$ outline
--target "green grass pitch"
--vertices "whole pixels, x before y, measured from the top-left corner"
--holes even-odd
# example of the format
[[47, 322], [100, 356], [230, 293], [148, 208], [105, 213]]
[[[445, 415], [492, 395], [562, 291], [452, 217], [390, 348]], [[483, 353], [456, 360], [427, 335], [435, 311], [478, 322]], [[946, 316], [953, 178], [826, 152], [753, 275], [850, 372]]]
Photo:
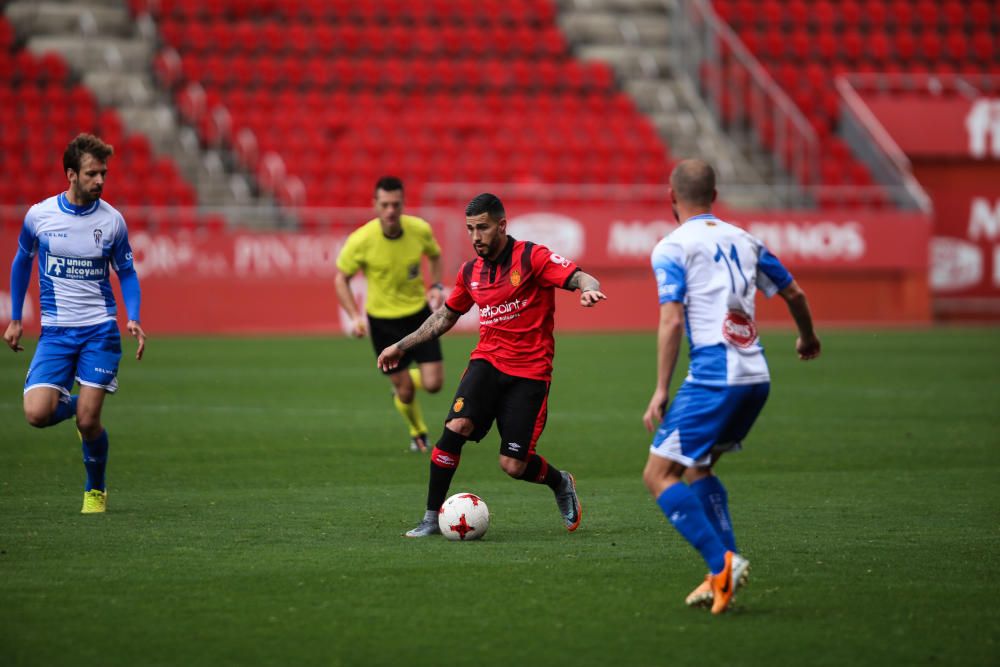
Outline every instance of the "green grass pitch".
[[[654, 335], [559, 335], [549, 423], [539, 448], [554, 464], [575, 473], [585, 513], [580, 531], [566, 534], [548, 489], [510, 480], [498, 468], [495, 430], [481, 443], [467, 445], [453, 488], [483, 495], [494, 514], [488, 537], [473, 544], [401, 537], [422, 515], [427, 473], [427, 457], [408, 453], [405, 429], [391, 405], [388, 383], [377, 375], [368, 342], [342, 339], [151, 339], [144, 362], [129, 358], [135, 343], [128, 340], [120, 374], [122, 392], [109, 400], [104, 418], [111, 437], [108, 514], [80, 516], [83, 470], [72, 423], [38, 431], [24, 423], [19, 394], [30, 353], [0, 356], [0, 665], [624, 665], [1000, 665], [1000, 330], [827, 331], [821, 360], [807, 364], [795, 360], [790, 332], [765, 332], [773, 379], [771, 397], [743, 452], [724, 459], [717, 470], [729, 489], [738, 542], [752, 563], [751, 583], [724, 618], [685, 608], [681, 600], [702, 578], [705, 566], [668, 524], [640, 483], [649, 440], [640, 419], [653, 383]], [[446, 389], [421, 399], [435, 440], [473, 338], [446, 336]]]

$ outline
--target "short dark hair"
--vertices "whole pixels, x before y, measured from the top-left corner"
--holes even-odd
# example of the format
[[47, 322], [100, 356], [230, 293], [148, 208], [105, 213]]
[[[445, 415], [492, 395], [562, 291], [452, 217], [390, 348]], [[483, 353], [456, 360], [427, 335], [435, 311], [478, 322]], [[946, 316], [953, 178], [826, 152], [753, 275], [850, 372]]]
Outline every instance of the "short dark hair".
[[404, 189], [403, 183], [400, 178], [394, 176], [386, 175], [377, 180], [374, 191], [377, 195], [377, 191], [381, 189], [388, 192], [393, 191], [403, 191]]
[[714, 170], [708, 163], [697, 159], [680, 161], [673, 171], [670, 180], [671, 186], [679, 202], [700, 206], [709, 206], [713, 203], [716, 186], [716, 178]]
[[505, 212], [504, 205], [498, 197], [490, 193], [483, 193], [478, 195], [470, 201], [466, 208], [465, 213], [466, 217], [474, 217], [486, 213], [493, 220], [497, 221], [505, 217]]
[[84, 133], [80, 133], [68, 145], [63, 156], [64, 171], [71, 169], [75, 172], [79, 172], [83, 155], [88, 153], [101, 162], [106, 162], [114, 152], [113, 146], [107, 144], [95, 135]]

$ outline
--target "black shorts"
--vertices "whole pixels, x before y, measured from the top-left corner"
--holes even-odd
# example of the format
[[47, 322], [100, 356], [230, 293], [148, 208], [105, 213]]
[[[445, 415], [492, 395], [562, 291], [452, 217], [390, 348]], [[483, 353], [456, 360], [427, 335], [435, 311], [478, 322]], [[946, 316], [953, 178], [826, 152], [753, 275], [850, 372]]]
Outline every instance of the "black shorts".
[[524, 461], [535, 449], [536, 443], [544, 428], [547, 418], [547, 398], [550, 382], [512, 376], [498, 370], [488, 362], [480, 359], [474, 359], [469, 364], [458, 386], [452, 406], [447, 419], [466, 418], [473, 420], [474, 429], [468, 438], [477, 442], [487, 435], [496, 419], [501, 440], [500, 451], [502, 455]]
[[[423, 309], [412, 315], [401, 318], [378, 318], [368, 315], [369, 328], [376, 357], [386, 348], [418, 329], [431, 314], [430, 307], [425, 305]], [[439, 340], [433, 339], [411, 349], [405, 353], [397, 367], [383, 373], [389, 375], [406, 370], [411, 363], [415, 361], [419, 364], [442, 361], [443, 357]]]

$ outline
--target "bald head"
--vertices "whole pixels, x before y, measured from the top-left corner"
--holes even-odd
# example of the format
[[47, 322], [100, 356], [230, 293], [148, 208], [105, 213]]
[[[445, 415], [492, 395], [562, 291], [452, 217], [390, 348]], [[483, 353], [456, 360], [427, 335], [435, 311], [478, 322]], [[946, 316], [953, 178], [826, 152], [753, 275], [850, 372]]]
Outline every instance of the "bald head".
[[697, 159], [683, 160], [675, 166], [670, 178], [670, 185], [678, 204], [691, 207], [708, 208], [714, 201], [716, 193], [716, 181], [714, 169], [706, 162]]

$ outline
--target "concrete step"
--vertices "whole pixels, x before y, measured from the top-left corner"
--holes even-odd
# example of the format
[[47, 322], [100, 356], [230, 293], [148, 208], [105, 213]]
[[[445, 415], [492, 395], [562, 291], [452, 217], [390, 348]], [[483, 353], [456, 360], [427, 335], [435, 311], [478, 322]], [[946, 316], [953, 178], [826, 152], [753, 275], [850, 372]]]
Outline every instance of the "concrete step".
[[101, 105], [110, 106], [150, 107], [158, 100], [158, 93], [153, 87], [148, 76], [130, 73], [123, 73], [106, 71], [88, 71], [83, 78], [83, 83], [94, 92]]
[[671, 51], [666, 48], [641, 48], [632, 46], [616, 45], [580, 45], [576, 51], [577, 56], [584, 60], [597, 60], [606, 62], [614, 67], [619, 76], [637, 79], [655, 79], [669, 74], [671, 65]]
[[570, 42], [574, 44], [584, 43], [592, 45], [625, 45], [625, 39], [620, 29], [617, 16], [610, 13], [570, 11], [559, 16], [558, 23]]
[[26, 47], [33, 53], [38, 54], [54, 51], [62, 55], [73, 70], [80, 74], [108, 69], [116, 71], [137, 73], [150, 71], [154, 46], [140, 39], [108, 39], [94, 40], [82, 37], [50, 35], [30, 38]]
[[[42, 0], [48, 4], [77, 5], [85, 5], [90, 6], [123, 9], [127, 11], [126, 0]], [[40, 4], [33, 0], [15, 0], [7, 4], [21, 3], [26, 4]]]
[[125, 126], [132, 132], [144, 133], [158, 150], [171, 150], [176, 144], [176, 135], [178, 128], [177, 120], [173, 109], [165, 105], [160, 104], [150, 107], [139, 107], [125, 106], [117, 108]]
[[672, 11], [676, 6], [676, 0], [559, 0], [558, 4], [561, 10], [570, 11], [576, 10], [589, 11], [618, 12], [629, 12], [644, 11], [655, 12]]
[[663, 13], [630, 13], [622, 17], [620, 23], [620, 28], [624, 35], [627, 42], [631, 44], [640, 44], [644, 46], [664, 48], [669, 44], [671, 31], [669, 18]]
[[105, 3], [76, 3], [43, 1], [39, 2], [27, 2], [22, 0], [7, 4], [4, 13], [19, 35], [43, 35], [80, 34], [90, 36], [128, 36], [132, 34], [134, 26], [128, 10], [119, 2], [116, 7]]
[[646, 113], [655, 113], [662, 112], [673, 113], [682, 108], [678, 101], [674, 92], [664, 79], [628, 79], [624, 85], [625, 91], [629, 93], [636, 102], [639, 109]]
[[670, 20], [664, 12], [611, 13], [599, 11], [567, 11], [559, 17], [559, 24], [572, 44], [609, 45], [640, 45], [664, 48], [668, 45], [670, 34]]

